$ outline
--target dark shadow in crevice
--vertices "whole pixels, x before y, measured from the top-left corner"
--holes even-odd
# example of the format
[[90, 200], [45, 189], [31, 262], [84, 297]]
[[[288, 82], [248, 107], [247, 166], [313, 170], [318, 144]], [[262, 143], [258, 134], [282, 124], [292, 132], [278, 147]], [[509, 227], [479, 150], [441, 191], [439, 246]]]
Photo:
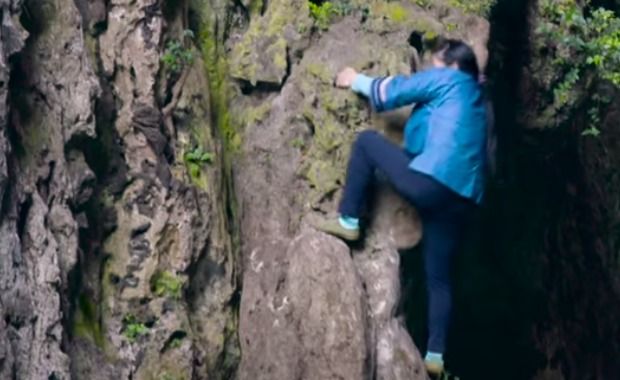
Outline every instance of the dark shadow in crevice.
[[416, 49], [420, 55], [422, 55], [424, 51], [424, 47], [423, 38], [424, 33], [422, 32], [417, 31], [413, 31], [410, 35], [407, 41], [408, 41], [409, 45]]
[[[530, 49], [529, 11], [532, 4], [531, 0], [500, 0], [492, 10], [489, 48], [490, 60], [487, 71], [489, 89], [494, 105], [495, 123], [498, 140], [498, 175], [489, 182], [485, 202], [476, 216], [462, 250], [455, 259], [453, 287], [453, 316], [446, 355], [446, 361], [450, 369], [463, 380], [495, 380], [499, 376], [504, 380], [519, 380], [532, 378], [542, 361], [531, 336], [538, 314], [541, 300], [533, 282], [518, 265], [533, 267], [531, 261], [544, 240], [538, 222], [544, 219], [539, 206], [542, 195], [537, 192], [517, 194], [515, 190], [524, 185], [515, 182], [515, 177], [522, 174], [523, 168], [536, 160], [523, 158], [520, 153], [524, 129], [518, 122], [523, 69], [528, 65]], [[531, 183], [536, 184], [539, 170], [529, 169]], [[513, 256], [518, 250], [524, 257], [517, 260]]]
[[251, 96], [252, 95], [257, 95], [267, 93], [277, 93], [281, 91], [282, 85], [269, 82], [258, 82], [254, 85], [249, 81], [241, 79], [236, 80], [239, 84], [240, 89], [243, 95]]
[[26, 199], [21, 203], [19, 207], [19, 211], [17, 223], [17, 232], [19, 237], [21, 241], [23, 241], [25, 228], [28, 218], [31, 207], [33, 203], [32, 196], [28, 195]]

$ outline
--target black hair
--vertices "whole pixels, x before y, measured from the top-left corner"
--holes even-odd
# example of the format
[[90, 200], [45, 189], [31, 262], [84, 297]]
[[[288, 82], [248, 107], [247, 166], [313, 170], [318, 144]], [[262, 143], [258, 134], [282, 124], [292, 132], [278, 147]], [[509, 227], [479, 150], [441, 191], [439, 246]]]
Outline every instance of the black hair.
[[472, 48], [461, 40], [451, 39], [444, 39], [433, 50], [433, 54], [437, 54], [440, 59], [448, 66], [456, 63], [459, 69], [473, 76], [477, 80], [478, 80], [480, 72], [475, 54]]

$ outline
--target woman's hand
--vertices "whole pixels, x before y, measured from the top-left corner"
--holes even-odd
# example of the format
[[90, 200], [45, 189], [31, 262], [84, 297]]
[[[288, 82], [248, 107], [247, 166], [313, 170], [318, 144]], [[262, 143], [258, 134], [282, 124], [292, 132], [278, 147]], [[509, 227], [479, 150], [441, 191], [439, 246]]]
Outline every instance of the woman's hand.
[[342, 88], [350, 88], [352, 85], [357, 75], [357, 74], [356, 70], [350, 67], [347, 67], [344, 69], [337, 75], [335, 83], [337, 87]]

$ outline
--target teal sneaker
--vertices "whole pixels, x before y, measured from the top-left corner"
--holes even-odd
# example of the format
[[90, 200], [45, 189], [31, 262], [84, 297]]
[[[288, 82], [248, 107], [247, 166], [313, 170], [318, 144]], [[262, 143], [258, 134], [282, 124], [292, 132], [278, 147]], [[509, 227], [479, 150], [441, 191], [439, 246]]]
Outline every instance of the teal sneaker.
[[444, 371], [444, 366], [443, 362], [437, 362], [433, 361], [425, 360], [425, 366], [427, 371], [430, 375], [438, 377], [442, 375]]
[[444, 366], [443, 355], [441, 354], [429, 352], [426, 356], [424, 360], [426, 369], [429, 374], [436, 377], [440, 377], [444, 372]]
[[329, 220], [323, 221], [316, 224], [315, 227], [318, 230], [337, 237], [342, 239], [346, 241], [353, 242], [359, 240], [360, 236], [360, 229], [358, 228], [352, 229], [344, 227], [340, 222], [339, 219], [331, 219]]

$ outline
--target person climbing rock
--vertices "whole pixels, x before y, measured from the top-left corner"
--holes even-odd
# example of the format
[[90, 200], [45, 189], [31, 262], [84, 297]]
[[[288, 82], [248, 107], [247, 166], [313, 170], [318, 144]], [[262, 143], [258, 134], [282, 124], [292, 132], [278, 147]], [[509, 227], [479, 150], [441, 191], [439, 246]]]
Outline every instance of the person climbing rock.
[[359, 134], [352, 148], [338, 218], [319, 223], [316, 228], [348, 241], [357, 241], [360, 237], [360, 218], [375, 171], [381, 172], [396, 190], [418, 210], [423, 224], [423, 249], [429, 301], [429, 339], [425, 363], [429, 373], [439, 375], [444, 369], [443, 355], [445, 351], [452, 304], [450, 269], [467, 221], [482, 200], [485, 179], [487, 148], [487, 122], [486, 105], [479, 79], [479, 68], [472, 48], [460, 40], [445, 40], [434, 49], [432, 57], [433, 67], [408, 76], [403, 75], [373, 78], [357, 72], [352, 68], [345, 68], [336, 76], [336, 87], [348, 88], [367, 97], [376, 112], [387, 111], [415, 103], [413, 111], [405, 126], [403, 147], [395, 145], [377, 132], [369, 130]]

